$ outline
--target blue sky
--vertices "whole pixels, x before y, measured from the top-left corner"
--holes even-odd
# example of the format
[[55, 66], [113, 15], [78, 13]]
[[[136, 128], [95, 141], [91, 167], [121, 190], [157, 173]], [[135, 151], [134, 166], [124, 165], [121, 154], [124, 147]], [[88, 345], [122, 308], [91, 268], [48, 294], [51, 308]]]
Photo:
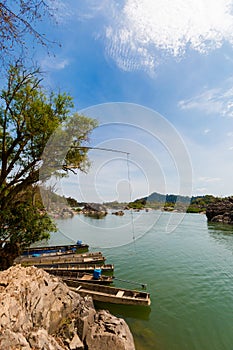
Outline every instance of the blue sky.
[[[47, 83], [54, 89], [65, 90], [73, 96], [77, 110], [100, 120], [100, 128], [94, 132], [91, 142], [93, 146], [108, 147], [130, 152], [130, 174], [132, 199], [144, 196], [154, 191], [165, 193], [177, 193], [191, 195], [213, 194], [219, 196], [232, 195], [233, 151], [233, 0], [115, 0], [89, 0], [85, 1], [67, 0], [57, 2], [57, 25], [43, 23], [43, 31], [50, 37], [60, 42], [62, 46], [54, 48], [55, 57], [40, 49], [34, 58], [46, 73]], [[58, 185], [59, 190], [65, 194], [74, 196], [78, 199], [98, 201], [117, 200], [121, 201], [129, 199], [128, 170], [124, 154], [93, 151], [89, 153], [93, 164], [90, 174], [70, 178]]]

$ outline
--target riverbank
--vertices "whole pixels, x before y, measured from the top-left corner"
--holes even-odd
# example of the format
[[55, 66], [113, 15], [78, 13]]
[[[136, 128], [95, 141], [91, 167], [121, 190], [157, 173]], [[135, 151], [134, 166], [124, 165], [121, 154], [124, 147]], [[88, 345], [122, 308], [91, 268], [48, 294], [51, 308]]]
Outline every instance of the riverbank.
[[6, 350], [14, 350], [20, 348], [27, 350], [37, 349], [52, 350], [109, 350], [135, 350], [134, 341], [128, 326], [124, 320], [112, 315], [107, 310], [102, 310], [96, 311], [91, 298], [87, 297], [82, 298], [78, 293], [72, 291], [58, 278], [50, 275], [41, 269], [33, 267], [23, 267], [19, 264], [7, 270], [0, 272], [0, 301], [1, 305], [0, 316], [0, 348]]

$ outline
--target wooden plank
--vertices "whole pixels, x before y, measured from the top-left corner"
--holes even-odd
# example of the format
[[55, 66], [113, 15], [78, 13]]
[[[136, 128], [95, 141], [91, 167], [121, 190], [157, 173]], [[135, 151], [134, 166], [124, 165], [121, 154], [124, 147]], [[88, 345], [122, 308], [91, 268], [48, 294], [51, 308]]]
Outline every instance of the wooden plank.
[[122, 297], [124, 295], [124, 291], [121, 290], [117, 292], [116, 297]]

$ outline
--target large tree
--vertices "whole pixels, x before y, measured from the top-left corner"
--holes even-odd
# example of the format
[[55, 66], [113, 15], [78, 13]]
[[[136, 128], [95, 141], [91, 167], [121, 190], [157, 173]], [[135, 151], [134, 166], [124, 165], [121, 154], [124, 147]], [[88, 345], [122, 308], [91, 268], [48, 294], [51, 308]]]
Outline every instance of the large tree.
[[0, 166], [0, 239], [1, 243], [0, 256], [6, 252], [7, 246], [18, 244], [19, 249], [48, 236], [49, 231], [54, 227], [46, 212], [44, 211], [40, 199], [36, 205], [33, 201], [33, 190], [35, 193], [37, 184], [45, 181], [53, 175], [62, 176], [75, 169], [86, 171], [89, 164], [86, 145], [91, 132], [97, 125], [97, 121], [76, 113], [72, 114], [73, 103], [70, 95], [59, 93], [47, 93], [43, 87], [39, 70], [29, 71], [19, 65], [10, 67], [6, 87], [0, 93]]

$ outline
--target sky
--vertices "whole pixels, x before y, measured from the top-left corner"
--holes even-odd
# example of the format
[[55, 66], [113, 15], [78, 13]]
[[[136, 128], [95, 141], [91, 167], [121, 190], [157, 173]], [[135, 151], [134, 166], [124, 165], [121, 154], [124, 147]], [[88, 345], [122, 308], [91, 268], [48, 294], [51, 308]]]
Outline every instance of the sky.
[[88, 175], [80, 174], [72, 176], [57, 184], [57, 188], [60, 193], [85, 201], [103, 202], [116, 200], [125, 201], [146, 196], [153, 192], [187, 195], [199, 195], [212, 194], [216, 196], [227, 196], [233, 194], [232, 178], [233, 168], [233, 0], [65, 0], [55, 0], [57, 9], [55, 14], [57, 23], [43, 22], [40, 29], [49, 37], [62, 45], [53, 47], [54, 56], [39, 48], [33, 57], [45, 72], [46, 82], [52, 89], [69, 92], [74, 98], [76, 110], [99, 121], [99, 126], [91, 136], [90, 145], [96, 148], [110, 148], [121, 152], [103, 151], [96, 149], [89, 152], [92, 165]]

